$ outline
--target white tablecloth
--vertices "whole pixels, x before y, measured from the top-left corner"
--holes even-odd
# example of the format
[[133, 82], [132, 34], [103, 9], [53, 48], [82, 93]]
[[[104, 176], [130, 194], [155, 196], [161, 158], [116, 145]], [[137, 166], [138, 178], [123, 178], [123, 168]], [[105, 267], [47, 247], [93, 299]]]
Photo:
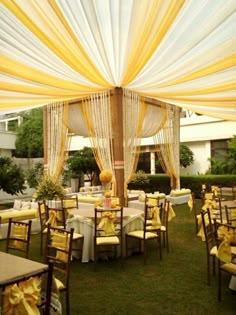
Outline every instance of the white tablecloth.
[[[88, 262], [94, 258], [93, 238], [94, 232], [94, 220], [93, 222], [94, 214], [94, 208], [90, 209], [80, 208], [78, 210], [74, 210], [73, 213], [74, 217], [67, 220], [67, 229], [74, 228], [74, 232], [80, 233], [84, 235], [84, 240], [82, 256], [82, 262]], [[123, 236], [124, 234], [134, 230], [143, 228], [143, 211], [138, 209], [132, 208], [123, 208], [123, 217], [124, 215], [123, 222], [124, 229]], [[125, 244], [125, 242], [122, 243]]]
[[187, 195], [172, 197], [169, 195], [166, 196], [167, 201], [171, 201], [169, 202], [173, 205], [179, 204], [188, 203], [188, 202], [190, 198], [190, 194], [187, 194]]
[[[137, 200], [130, 200], [132, 201], [128, 201], [128, 207], [130, 208], [134, 208], [139, 209], [144, 211], [145, 209], [145, 202], [141, 202]], [[159, 201], [160, 205], [162, 203], [164, 203], [165, 199], [166, 198], [161, 198]]]

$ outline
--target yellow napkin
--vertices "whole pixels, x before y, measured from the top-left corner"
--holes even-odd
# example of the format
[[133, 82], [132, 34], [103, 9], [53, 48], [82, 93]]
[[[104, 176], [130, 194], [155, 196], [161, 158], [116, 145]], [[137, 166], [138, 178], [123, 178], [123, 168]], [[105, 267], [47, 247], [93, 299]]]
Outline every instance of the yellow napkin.
[[115, 228], [114, 223], [115, 217], [114, 213], [106, 211], [102, 214], [102, 218], [98, 226], [98, 228], [103, 230], [105, 235], [105, 236], [114, 235], [115, 233]]
[[[17, 238], [19, 238], [23, 240], [26, 240], [27, 238], [27, 234], [28, 230], [27, 226], [20, 225], [16, 224], [14, 224], [13, 232], [13, 236]], [[16, 248], [20, 249], [22, 248], [24, 243], [21, 241], [15, 240], [13, 243], [13, 244]]]
[[[69, 239], [68, 234], [58, 233], [60, 232], [54, 232], [52, 236], [52, 246], [56, 247], [56, 248], [64, 250], [68, 248], [69, 244]], [[56, 255], [56, 259], [58, 259], [62, 261], [63, 262], [67, 262], [68, 258], [68, 254], [65, 253], [58, 250]]]
[[39, 300], [40, 296], [40, 280], [38, 277], [34, 277], [19, 283], [18, 285], [16, 284], [7, 287], [4, 293], [3, 310], [3, 315], [40, 315], [39, 310], [36, 305]]
[[217, 197], [219, 189], [219, 187], [217, 186], [211, 186], [211, 190], [214, 196]]
[[232, 258], [230, 243], [229, 244], [228, 240], [224, 240], [226, 241], [223, 241], [220, 245], [218, 249], [217, 256], [222, 262], [229, 263], [231, 262]]

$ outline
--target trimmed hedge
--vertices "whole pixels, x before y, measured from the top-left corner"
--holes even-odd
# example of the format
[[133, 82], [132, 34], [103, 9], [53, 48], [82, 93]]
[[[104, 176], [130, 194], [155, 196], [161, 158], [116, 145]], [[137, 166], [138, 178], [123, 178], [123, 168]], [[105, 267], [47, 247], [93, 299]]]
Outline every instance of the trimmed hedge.
[[[236, 186], [236, 175], [191, 175], [180, 176], [180, 183], [181, 188], [187, 188], [191, 189], [191, 191], [195, 193], [197, 197], [200, 197], [202, 184], [206, 185], [207, 190], [210, 190], [210, 185], [215, 185], [223, 187], [230, 187], [234, 185]], [[146, 184], [143, 186], [141, 188], [139, 184], [138, 187], [133, 183], [128, 185], [128, 189], [137, 189], [141, 189], [148, 193], [158, 191], [168, 194], [170, 193], [170, 179], [167, 175], [163, 174], [158, 174], [152, 175], [148, 174], [149, 184]]]

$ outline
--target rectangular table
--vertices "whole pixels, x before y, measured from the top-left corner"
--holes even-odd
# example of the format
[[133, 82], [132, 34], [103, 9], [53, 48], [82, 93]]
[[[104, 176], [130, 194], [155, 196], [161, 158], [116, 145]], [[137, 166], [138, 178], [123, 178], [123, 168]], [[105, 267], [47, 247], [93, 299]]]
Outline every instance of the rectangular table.
[[6, 286], [23, 281], [36, 276], [40, 276], [44, 274], [48, 274], [47, 279], [47, 293], [46, 291], [47, 301], [45, 310], [45, 314], [48, 315], [50, 314], [50, 301], [52, 281], [52, 265], [49, 269], [49, 266], [45, 264], [40, 263], [24, 258], [7, 253], [3, 252], [0, 252], [0, 287], [4, 290]]
[[[91, 210], [87, 208], [85, 209], [80, 208], [73, 211], [73, 217], [67, 220], [67, 226], [66, 224], [67, 229], [74, 228], [75, 233], [80, 233], [84, 235], [84, 239], [82, 257], [82, 262], [88, 262], [94, 258], [94, 247], [93, 243], [94, 227], [94, 206]], [[123, 208], [123, 220], [124, 234], [134, 230], [143, 228], [143, 211], [138, 209], [130, 208]]]

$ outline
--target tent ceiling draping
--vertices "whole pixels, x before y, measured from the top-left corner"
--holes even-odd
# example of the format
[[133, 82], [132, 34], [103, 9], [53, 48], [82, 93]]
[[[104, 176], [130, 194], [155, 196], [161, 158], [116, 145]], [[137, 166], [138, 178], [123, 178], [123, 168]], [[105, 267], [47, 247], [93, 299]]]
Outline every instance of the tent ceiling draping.
[[[1, 70], [0, 79], [0, 115], [54, 102], [79, 99], [94, 93], [121, 87], [145, 96], [208, 115], [236, 121], [235, 62], [236, 38], [236, 0], [167, 0], [163, 1], [151, 0], [57, 0], [1, 0], [0, 7]], [[156, 118], [152, 109], [148, 109], [146, 122]], [[86, 131], [81, 120], [81, 133]], [[143, 134], [151, 134], [147, 129]]]

